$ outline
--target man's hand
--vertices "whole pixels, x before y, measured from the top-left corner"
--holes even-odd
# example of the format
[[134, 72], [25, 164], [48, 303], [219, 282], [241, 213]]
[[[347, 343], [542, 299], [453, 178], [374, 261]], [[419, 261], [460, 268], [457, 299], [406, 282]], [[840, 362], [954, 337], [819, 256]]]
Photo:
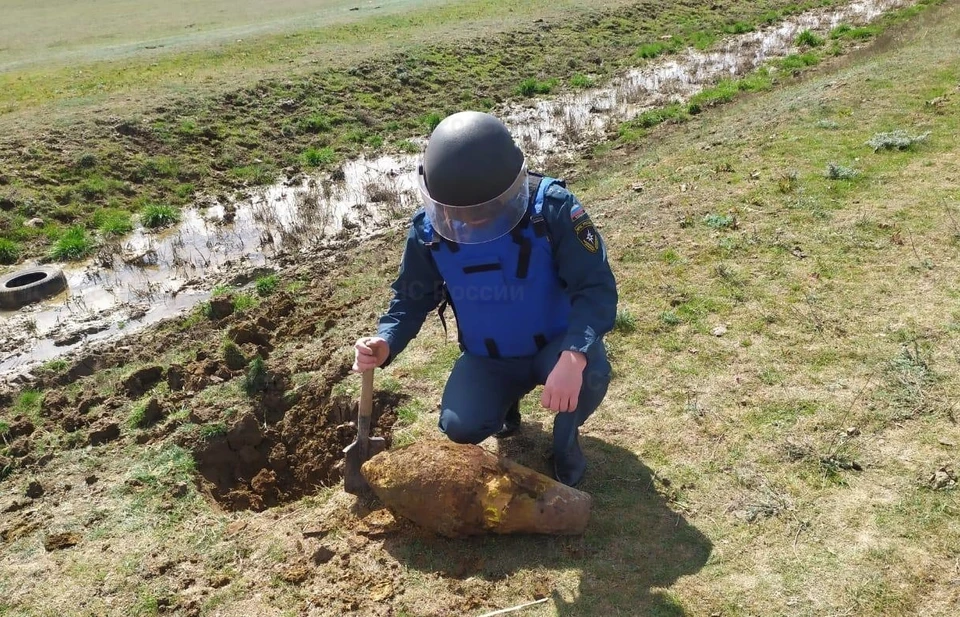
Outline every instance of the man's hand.
[[389, 344], [383, 339], [379, 337], [362, 337], [355, 344], [355, 361], [352, 368], [353, 371], [359, 373], [379, 367], [386, 361], [390, 354]]
[[564, 351], [546, 381], [542, 396], [542, 406], [557, 412], [571, 412], [576, 410], [583, 379], [582, 373], [586, 365], [586, 358], [584, 354], [572, 351]]

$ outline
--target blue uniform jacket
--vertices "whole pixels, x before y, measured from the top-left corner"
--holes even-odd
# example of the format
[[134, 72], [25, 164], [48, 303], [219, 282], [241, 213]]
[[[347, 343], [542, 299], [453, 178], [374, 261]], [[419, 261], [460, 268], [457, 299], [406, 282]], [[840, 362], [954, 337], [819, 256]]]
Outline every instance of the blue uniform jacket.
[[[569, 325], [560, 349], [585, 353], [605, 334], [613, 328], [618, 297], [615, 280], [607, 259], [606, 249], [598, 232], [576, 197], [559, 185], [553, 185], [547, 192], [544, 200], [543, 213], [549, 232], [555, 266], [570, 302]], [[392, 287], [394, 296], [385, 315], [380, 318], [378, 333], [390, 346], [390, 363], [418, 333], [427, 315], [438, 307], [444, 298], [443, 280], [436, 265], [430, 248], [425, 244], [423, 225], [425, 214], [422, 208], [413, 216], [398, 276]]]

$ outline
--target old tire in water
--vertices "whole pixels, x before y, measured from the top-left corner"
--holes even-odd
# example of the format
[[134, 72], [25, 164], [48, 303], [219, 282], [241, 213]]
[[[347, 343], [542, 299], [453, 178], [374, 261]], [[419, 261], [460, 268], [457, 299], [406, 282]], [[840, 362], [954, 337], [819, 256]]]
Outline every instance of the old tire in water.
[[52, 267], [35, 267], [13, 273], [0, 278], [0, 309], [15, 310], [32, 303], [57, 294], [67, 288], [67, 282], [62, 270]]

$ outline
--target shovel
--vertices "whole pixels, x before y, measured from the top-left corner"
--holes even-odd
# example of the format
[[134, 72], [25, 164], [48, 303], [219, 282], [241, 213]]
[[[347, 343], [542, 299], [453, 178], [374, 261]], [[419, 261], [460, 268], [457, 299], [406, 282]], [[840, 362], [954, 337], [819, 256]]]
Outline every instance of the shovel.
[[370, 437], [371, 421], [373, 402], [373, 384], [374, 370], [370, 369], [362, 373], [362, 385], [357, 425], [358, 432], [356, 440], [344, 449], [345, 461], [344, 486], [346, 492], [355, 495], [365, 494], [370, 490], [368, 484], [361, 472], [361, 465], [375, 455], [386, 449], [386, 443], [382, 437]]

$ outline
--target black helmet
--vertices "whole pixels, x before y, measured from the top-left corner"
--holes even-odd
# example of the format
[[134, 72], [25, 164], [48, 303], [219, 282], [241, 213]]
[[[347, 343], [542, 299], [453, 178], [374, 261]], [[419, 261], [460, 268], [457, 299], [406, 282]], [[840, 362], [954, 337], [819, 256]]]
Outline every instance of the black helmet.
[[420, 173], [420, 184], [427, 214], [433, 226], [440, 235], [452, 241], [470, 244], [491, 241], [511, 231], [526, 211], [529, 194], [524, 156], [513, 140], [507, 128], [497, 118], [485, 113], [466, 111], [449, 116], [438, 125], [429, 139]]

